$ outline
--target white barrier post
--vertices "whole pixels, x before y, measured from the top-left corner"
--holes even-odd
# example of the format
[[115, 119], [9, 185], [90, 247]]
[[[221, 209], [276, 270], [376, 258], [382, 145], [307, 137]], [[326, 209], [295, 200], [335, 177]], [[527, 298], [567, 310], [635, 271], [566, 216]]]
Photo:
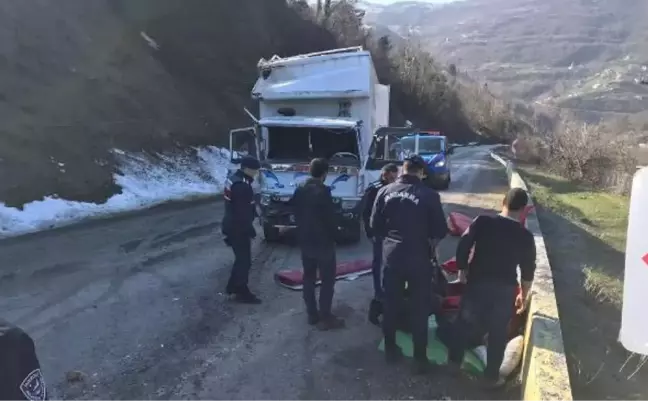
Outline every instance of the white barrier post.
[[620, 342], [629, 351], [648, 356], [648, 320], [646, 316], [646, 310], [648, 306], [648, 240], [646, 242], [648, 226], [648, 167], [639, 170], [634, 176], [630, 201], [625, 262], [625, 270], [622, 317], [620, 336]]

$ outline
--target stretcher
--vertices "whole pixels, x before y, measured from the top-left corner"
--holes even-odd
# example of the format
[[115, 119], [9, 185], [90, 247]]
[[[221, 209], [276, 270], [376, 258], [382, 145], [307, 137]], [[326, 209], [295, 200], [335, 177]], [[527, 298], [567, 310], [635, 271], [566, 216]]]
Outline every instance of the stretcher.
[[[450, 212], [447, 219], [447, 223], [450, 234], [454, 236], [461, 236], [468, 228], [474, 219], [471, 217], [462, 213], [456, 212]], [[527, 205], [522, 211], [520, 215], [520, 223], [524, 225], [526, 221], [528, 214], [533, 210], [534, 206], [532, 205]]]
[[[371, 273], [372, 265], [372, 260], [353, 260], [355, 261], [350, 261], [338, 263], [336, 267], [336, 280], [347, 279], [353, 279]], [[274, 277], [276, 282], [282, 286], [294, 290], [301, 290], [303, 287], [303, 272], [301, 268], [298, 269], [282, 270], [275, 273]], [[321, 285], [321, 281], [319, 275], [315, 285]]]

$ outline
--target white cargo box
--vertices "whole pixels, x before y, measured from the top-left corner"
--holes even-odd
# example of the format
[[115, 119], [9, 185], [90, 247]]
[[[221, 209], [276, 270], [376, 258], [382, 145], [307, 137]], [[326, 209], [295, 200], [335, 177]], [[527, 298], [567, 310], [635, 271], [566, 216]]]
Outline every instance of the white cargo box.
[[276, 56], [269, 60], [261, 60], [258, 64], [260, 75], [252, 91], [253, 98], [266, 101], [296, 99], [312, 99], [372, 97], [375, 75], [370, 52], [358, 47], [353, 47], [284, 58], [280, 58]]

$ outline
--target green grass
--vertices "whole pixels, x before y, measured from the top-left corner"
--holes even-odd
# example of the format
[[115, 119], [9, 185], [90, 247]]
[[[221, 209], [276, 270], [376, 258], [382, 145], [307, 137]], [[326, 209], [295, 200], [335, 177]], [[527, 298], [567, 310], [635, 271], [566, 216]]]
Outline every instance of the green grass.
[[[543, 171], [528, 168], [523, 170], [522, 174], [529, 185], [535, 201], [543, 207], [569, 220], [618, 252], [624, 253], [626, 237], [629, 201], [629, 197], [594, 190]], [[623, 269], [619, 266], [609, 266], [605, 264], [605, 257], [600, 257], [601, 264], [594, 266], [583, 266], [584, 284], [586, 291], [598, 301], [611, 303], [617, 307], [621, 305], [622, 293], [622, 275]], [[597, 252], [594, 248], [586, 251]]]

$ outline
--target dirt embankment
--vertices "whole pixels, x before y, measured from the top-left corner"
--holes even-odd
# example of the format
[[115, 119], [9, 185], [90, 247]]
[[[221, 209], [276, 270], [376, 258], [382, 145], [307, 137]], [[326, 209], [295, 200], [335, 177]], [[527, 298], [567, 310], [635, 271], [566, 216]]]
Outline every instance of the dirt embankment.
[[[154, 152], [195, 145], [225, 145], [228, 128], [249, 123], [241, 108], [250, 105], [249, 92], [256, 76], [255, 65], [259, 58], [275, 54], [286, 55], [335, 47], [332, 36], [287, 8], [284, 0], [137, 0], [31, 0], [0, 2], [0, 201], [15, 207], [50, 194], [73, 200], [101, 202], [120, 190], [111, 179], [116, 167], [110, 149]], [[146, 37], [152, 39], [158, 48], [150, 44]]]

